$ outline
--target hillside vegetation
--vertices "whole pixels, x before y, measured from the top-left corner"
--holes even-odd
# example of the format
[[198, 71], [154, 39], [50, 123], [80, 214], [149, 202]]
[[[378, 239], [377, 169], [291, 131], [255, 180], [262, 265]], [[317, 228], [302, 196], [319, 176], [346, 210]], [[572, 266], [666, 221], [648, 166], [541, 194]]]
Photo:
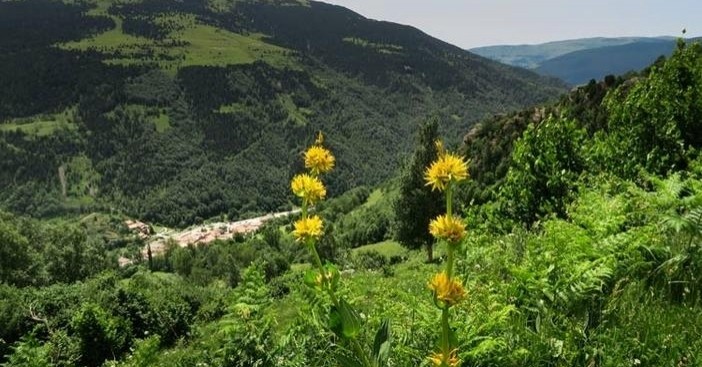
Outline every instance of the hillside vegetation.
[[289, 209], [293, 200], [286, 187], [302, 147], [318, 129], [329, 133], [329, 144], [340, 154], [339, 169], [329, 179], [330, 195], [338, 195], [358, 185], [374, 185], [393, 176], [411, 145], [411, 137], [417, 122], [434, 113], [446, 121], [442, 132], [455, 144], [461, 132], [491, 113], [510, 111], [552, 99], [564, 89], [560, 83], [528, 72], [491, 62], [430, 37], [415, 28], [370, 20], [343, 8], [322, 3], [290, 1], [216, 1], [204, 0], [82, 1], [25, 0], [0, 2], [0, 186], [0, 205], [11, 212], [42, 218], [109, 210], [165, 225], [182, 227], [215, 217], [239, 218], [262, 212]]
[[[406, 175], [375, 188], [359, 187], [312, 207], [308, 205], [324, 198], [335, 171], [344, 171], [343, 150], [335, 150], [332, 132], [306, 145], [325, 149], [295, 157], [296, 172], [307, 170], [309, 177], [290, 186], [294, 195], [304, 202], [301, 217], [271, 222], [257, 234], [207, 246], [170, 247], [163, 256], [147, 259], [133, 253], [136, 264], [117, 269], [112, 257], [140, 247], [139, 241], [126, 234], [117, 216], [88, 216], [78, 223], [54, 223], [4, 213], [0, 215], [0, 322], [0, 352], [4, 366], [378, 366], [696, 366], [702, 364], [702, 164], [702, 46], [679, 43], [672, 57], [627, 80], [612, 78], [577, 89], [554, 104], [484, 121], [468, 133], [463, 151], [470, 153], [470, 180], [460, 164], [453, 166], [454, 177], [433, 169], [425, 177], [432, 186], [443, 177], [457, 194], [446, 202], [446, 212], [460, 219], [451, 241], [438, 240], [437, 261], [426, 263], [424, 253], [397, 248], [393, 209]], [[451, 286], [443, 291], [435, 275], [447, 267]], [[440, 148], [437, 161], [453, 155]]]

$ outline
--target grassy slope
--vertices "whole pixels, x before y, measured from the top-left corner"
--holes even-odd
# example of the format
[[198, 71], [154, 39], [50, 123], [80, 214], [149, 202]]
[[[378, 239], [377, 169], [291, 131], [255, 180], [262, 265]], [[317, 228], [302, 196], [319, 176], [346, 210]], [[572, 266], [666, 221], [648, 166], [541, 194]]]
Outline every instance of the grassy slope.
[[27, 118], [21, 118], [13, 119], [0, 123], [0, 131], [18, 131], [31, 136], [46, 136], [51, 134], [60, 129], [74, 130], [78, 127], [73, 120], [73, 107], [61, 112], [52, 114], [42, 114]]
[[406, 254], [408, 250], [403, 247], [397, 242], [393, 240], [389, 240], [381, 242], [375, 244], [371, 244], [359, 247], [352, 250], [352, 253], [356, 255], [365, 252], [370, 252], [374, 251], [379, 253], [387, 258], [394, 256]]
[[[179, 67], [199, 65], [221, 66], [252, 63], [258, 60], [263, 60], [272, 65], [286, 65], [290, 64], [287, 57], [288, 51], [281, 47], [269, 44], [261, 40], [264, 36], [260, 34], [242, 35], [208, 25], [202, 24], [195, 21], [194, 17], [172, 16], [167, 18], [176, 21], [183, 27], [182, 31], [172, 33], [167, 40], [157, 41], [124, 33], [122, 29], [122, 20], [116, 16], [111, 16], [116, 24], [115, 28], [93, 37], [59, 45], [66, 49], [81, 50], [96, 49], [105, 53], [119, 52], [124, 56], [108, 60], [108, 62], [120, 64], [141, 64], [154, 62], [142, 55], [147, 52], [153, 52], [156, 56], [158, 65], [163, 69], [175, 71]], [[183, 45], [173, 46], [170, 42], [179, 42]]]

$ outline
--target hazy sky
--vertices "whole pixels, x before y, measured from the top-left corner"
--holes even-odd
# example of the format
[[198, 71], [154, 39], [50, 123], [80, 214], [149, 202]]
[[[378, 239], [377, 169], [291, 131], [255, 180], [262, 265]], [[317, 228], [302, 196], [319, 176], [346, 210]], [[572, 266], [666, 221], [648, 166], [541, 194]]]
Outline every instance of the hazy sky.
[[323, 0], [327, 2], [344, 6], [369, 18], [390, 21], [414, 26], [433, 36], [458, 46], [466, 48], [489, 45], [504, 44], [539, 43], [557, 40], [602, 36], [656, 36], [665, 35], [680, 36], [683, 28], [688, 30], [687, 36], [702, 36], [702, 0], [464, 0]]

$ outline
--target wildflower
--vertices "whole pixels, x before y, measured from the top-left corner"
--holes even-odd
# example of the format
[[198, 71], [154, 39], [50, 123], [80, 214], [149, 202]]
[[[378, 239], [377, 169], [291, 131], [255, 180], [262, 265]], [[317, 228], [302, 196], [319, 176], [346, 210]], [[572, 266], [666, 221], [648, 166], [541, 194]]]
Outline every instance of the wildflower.
[[429, 227], [430, 234], [431, 234], [438, 239], [442, 239], [452, 244], [460, 242], [466, 236], [466, 231], [464, 223], [458, 218], [454, 216], [442, 215], [430, 222]]
[[454, 279], [450, 279], [444, 271], [435, 275], [429, 283], [428, 286], [432, 291], [436, 300], [443, 302], [446, 306], [450, 307], [462, 301], [465, 297], [465, 291], [460, 281]]
[[432, 187], [432, 190], [437, 190], [441, 191], [445, 190], [449, 183], [465, 180], [468, 176], [468, 170], [467, 163], [463, 158], [451, 153], [444, 153], [434, 162], [427, 169], [425, 173], [425, 178], [427, 185]]
[[311, 176], [307, 174], [297, 174], [291, 182], [291, 186], [293, 193], [297, 196], [307, 200], [310, 203], [314, 203], [322, 199], [326, 196], [326, 190], [322, 182], [316, 177]]
[[319, 145], [314, 145], [307, 150], [304, 157], [305, 167], [309, 169], [315, 175], [316, 175], [328, 172], [334, 167], [335, 159], [329, 150]]
[[322, 236], [323, 230], [323, 224], [321, 218], [316, 215], [309, 217], [300, 219], [294, 223], [294, 229], [293, 234], [297, 241], [305, 241], [309, 239], [318, 238]]
[[428, 357], [433, 367], [456, 367], [460, 365], [460, 361], [457, 356], [457, 349], [453, 349], [455, 350], [450, 351], [448, 355], [445, 355], [441, 352], [434, 352]]

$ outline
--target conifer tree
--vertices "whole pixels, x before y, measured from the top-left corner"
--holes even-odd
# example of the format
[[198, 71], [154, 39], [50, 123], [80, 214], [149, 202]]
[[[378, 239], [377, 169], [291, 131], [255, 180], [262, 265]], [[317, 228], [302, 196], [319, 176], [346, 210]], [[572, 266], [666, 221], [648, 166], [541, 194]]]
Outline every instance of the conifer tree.
[[399, 197], [394, 206], [396, 222], [396, 239], [405, 247], [415, 249], [425, 247], [427, 251], [427, 258], [429, 262], [433, 261], [433, 238], [429, 232], [429, 222], [444, 211], [442, 196], [440, 192], [434, 192], [425, 184], [424, 175], [426, 169], [438, 156], [438, 148], [435, 143], [439, 140], [437, 119], [433, 118], [421, 125], [417, 138], [417, 144], [411, 161], [402, 176]]

